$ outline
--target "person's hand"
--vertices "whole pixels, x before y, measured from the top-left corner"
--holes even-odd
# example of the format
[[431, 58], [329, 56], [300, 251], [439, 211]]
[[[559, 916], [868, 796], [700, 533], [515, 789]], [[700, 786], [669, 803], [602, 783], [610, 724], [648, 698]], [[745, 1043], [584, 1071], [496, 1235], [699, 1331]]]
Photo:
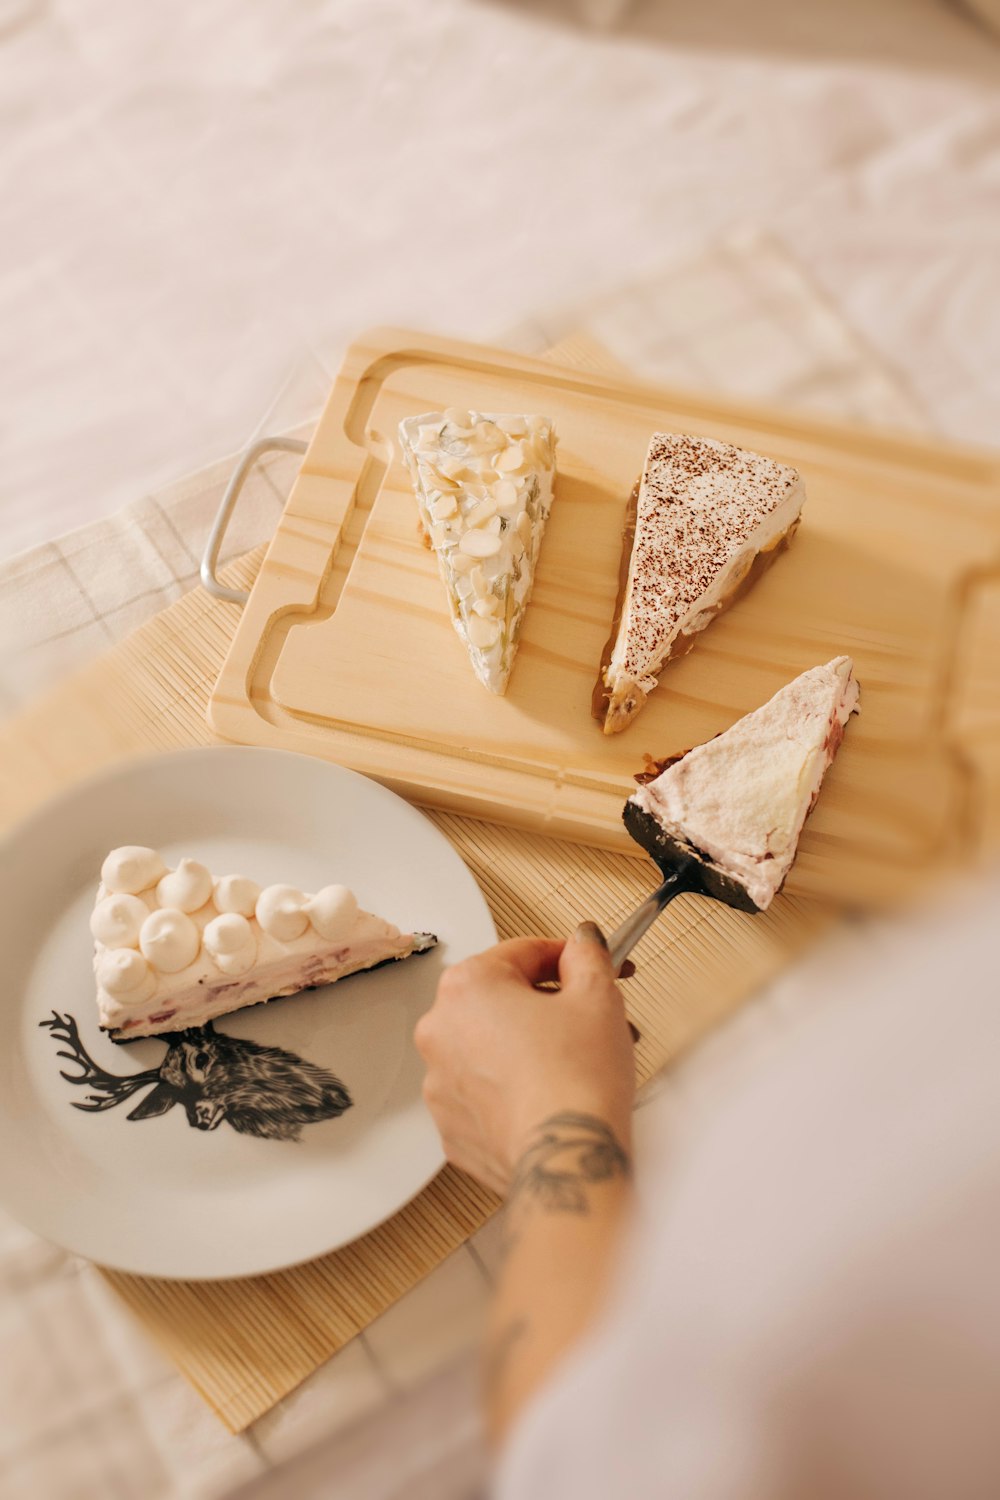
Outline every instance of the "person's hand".
[[[622, 1147], [628, 1148], [635, 1083], [632, 1038], [604, 939], [593, 923], [584, 923], [567, 942], [525, 938], [502, 943], [443, 972], [434, 1006], [418, 1022], [414, 1040], [428, 1067], [423, 1092], [441, 1135], [448, 1160], [502, 1194], [533, 1130], [555, 1113], [572, 1111], [593, 1116], [609, 1126]], [[558, 992], [535, 988], [554, 979], [561, 985]]]

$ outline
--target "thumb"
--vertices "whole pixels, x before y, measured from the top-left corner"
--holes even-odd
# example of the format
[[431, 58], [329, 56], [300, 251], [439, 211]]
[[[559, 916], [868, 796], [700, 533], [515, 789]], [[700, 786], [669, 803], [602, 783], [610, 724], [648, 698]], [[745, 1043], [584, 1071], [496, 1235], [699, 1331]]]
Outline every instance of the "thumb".
[[606, 940], [596, 924], [588, 921], [580, 924], [565, 945], [559, 960], [559, 977], [562, 988], [604, 990], [619, 999]]

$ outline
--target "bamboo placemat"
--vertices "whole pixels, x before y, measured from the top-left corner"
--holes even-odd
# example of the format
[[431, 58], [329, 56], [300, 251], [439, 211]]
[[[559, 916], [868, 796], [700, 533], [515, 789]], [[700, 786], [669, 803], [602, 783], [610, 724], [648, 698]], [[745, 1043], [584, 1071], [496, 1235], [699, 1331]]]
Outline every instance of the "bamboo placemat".
[[[442, 1261], [491, 1216], [497, 1201], [465, 1176], [448, 1169], [398, 1215], [356, 1243], [312, 1263], [277, 1274], [231, 1282], [179, 1282], [103, 1273], [230, 1429], [241, 1430], [257, 1419]], [[207, 698], [239, 613], [197, 589], [24, 714], [0, 735], [0, 818], [8, 822], [80, 777], [130, 756], [213, 742], [204, 716]], [[708, 902], [678, 901], [638, 951], [639, 973], [628, 985], [629, 1012], [641, 1032], [636, 1061], [643, 1081], [777, 972], [833, 919], [831, 911], [813, 902], [787, 897], [765, 916], [750, 919]], [[503, 938], [530, 932], [563, 935], [587, 914], [610, 926], [649, 891], [646, 863], [439, 812], [428, 815], [453, 842], [480, 882]], [[264, 549], [258, 549], [230, 571], [236, 586], [250, 585]]]
[[[497, 1201], [467, 1178], [449, 1168], [394, 1218], [358, 1242], [319, 1260], [278, 1274], [225, 1283], [170, 1282], [104, 1272], [108, 1280], [230, 1429], [240, 1431], [262, 1415], [449, 1255], [495, 1211]], [[7, 823], [78, 779], [129, 757], [213, 742], [205, 717], [208, 695], [229, 645], [240, 612], [196, 589], [40, 701], [0, 732], [0, 824]], [[629, 1012], [641, 1032], [636, 1065], [643, 1082], [777, 973], [835, 919], [831, 909], [801, 898], [785, 897], [766, 915], [750, 918], [711, 903], [686, 899], [674, 904], [638, 950], [639, 973], [628, 985]], [[481, 884], [503, 938], [529, 932], [563, 935], [586, 915], [610, 928], [649, 891], [646, 863], [444, 813], [432, 813], [432, 821], [450, 838]], [[233, 584], [249, 587], [264, 553], [261, 547], [228, 570]], [[590, 350], [570, 347], [558, 351], [566, 363], [593, 359]]]

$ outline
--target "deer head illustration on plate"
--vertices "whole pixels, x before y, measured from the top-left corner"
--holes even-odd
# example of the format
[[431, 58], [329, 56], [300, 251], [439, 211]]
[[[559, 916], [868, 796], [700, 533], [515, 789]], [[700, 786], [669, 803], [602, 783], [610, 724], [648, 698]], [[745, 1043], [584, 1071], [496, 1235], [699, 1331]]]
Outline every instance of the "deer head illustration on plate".
[[150, 1119], [181, 1105], [190, 1126], [201, 1131], [214, 1130], [225, 1120], [236, 1132], [274, 1140], [298, 1140], [305, 1125], [337, 1117], [351, 1107], [353, 1101], [345, 1085], [334, 1074], [283, 1049], [216, 1032], [211, 1024], [154, 1038], [168, 1045], [160, 1067], [126, 1075], [108, 1072], [95, 1063], [83, 1045], [75, 1018], [55, 1012], [41, 1023], [62, 1046], [56, 1055], [74, 1064], [77, 1072], [59, 1071], [69, 1083], [90, 1089], [82, 1100], [71, 1101], [77, 1109], [96, 1113], [113, 1109], [146, 1089], [151, 1090], [126, 1114], [129, 1120]]

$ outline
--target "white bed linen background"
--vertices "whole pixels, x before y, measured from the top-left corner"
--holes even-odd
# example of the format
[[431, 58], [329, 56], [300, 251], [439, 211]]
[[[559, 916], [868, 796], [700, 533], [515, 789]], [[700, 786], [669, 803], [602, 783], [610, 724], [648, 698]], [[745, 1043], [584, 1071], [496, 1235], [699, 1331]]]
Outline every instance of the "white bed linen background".
[[[1000, 373], [1000, 72], [944, 10], [912, 0], [885, 9], [927, 24], [924, 64], [901, 69], [876, 46], [817, 64], [801, 56], [696, 52], [666, 44], [648, 5], [635, 7], [637, 29], [605, 43], [504, 10], [447, 0], [296, 5], [273, 21], [227, 3], [176, 6], [162, 36], [107, 0], [56, 1], [0, 16], [0, 88], [10, 129], [0, 150], [0, 316], [7, 356], [0, 364], [0, 551], [46, 542], [0, 569], [0, 624], [3, 706], [109, 643], [195, 582], [196, 558], [227, 466], [164, 490], [165, 478], [249, 440], [252, 429], [290, 427], [314, 413], [346, 337], [367, 323], [395, 319], [487, 338], [517, 323], [511, 343], [535, 350], [582, 325], [635, 370], [675, 382], [800, 403], [841, 415], [995, 442]], [[0, 1226], [0, 1495], [6, 1500], [217, 1495], [247, 1480], [273, 1494], [435, 1497], [471, 1494], [480, 1461], [467, 1372], [434, 1374], [468, 1348], [493, 1261], [488, 1230], [244, 1436], [231, 1438], [146, 1341], [94, 1272], [4, 1221]], [[421, 114], [421, 157], [440, 150], [465, 183], [460, 218], [437, 203], [403, 145], [391, 184], [374, 173], [416, 108]], [[232, 532], [232, 550], [249, 546], [273, 524], [288, 471], [257, 477]], [[549, 194], [534, 197], [520, 237], [496, 226], [520, 179], [529, 147], [545, 156]], [[317, 160], [332, 91], [363, 125], [351, 155]], [[96, 529], [58, 535], [140, 493], [148, 497]], [[320, 1439], [326, 1448], [311, 1473], [284, 1467]], [[340, 211], [365, 183], [368, 215], [356, 225]], [[504, 110], [482, 78], [505, 75]], [[419, 102], [429, 77], [441, 110]], [[271, 402], [276, 370], [292, 370]], [[843, 0], [860, 32], [862, 10]]]
[[237, 0], [178, 0], [169, 6], [125, 6], [113, 0], [0, 0], [0, 556], [61, 534], [244, 444], [250, 426], [309, 348], [326, 361], [366, 324], [392, 321], [488, 340], [535, 311], [617, 288], [712, 246], [743, 223], [764, 223], [804, 264], [829, 297], [960, 438], [980, 435], [1000, 396], [1000, 46], [943, 0], [703, 0], [645, 0], [611, 33], [580, 29], [567, 1], [409, 0], [293, 0], [285, 6], [248, 6]]

